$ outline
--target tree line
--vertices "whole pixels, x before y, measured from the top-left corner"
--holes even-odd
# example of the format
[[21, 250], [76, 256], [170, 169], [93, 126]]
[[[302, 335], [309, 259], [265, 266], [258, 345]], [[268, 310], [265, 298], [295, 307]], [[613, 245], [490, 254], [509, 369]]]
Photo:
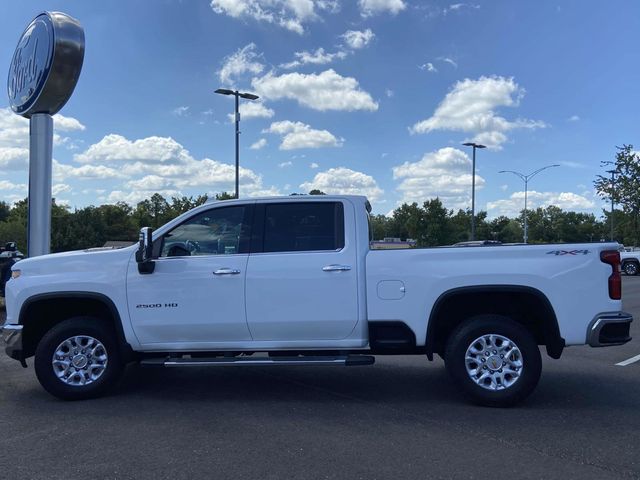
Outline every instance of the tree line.
[[[150, 198], [138, 203], [135, 207], [123, 202], [72, 210], [53, 201], [51, 250], [56, 252], [100, 246], [109, 240], [136, 241], [141, 226], [158, 227], [179, 215], [208, 201], [207, 195], [174, 197], [167, 199], [157, 193]], [[416, 240], [418, 247], [449, 245], [470, 239], [471, 210], [452, 211], [446, 208], [437, 197], [421, 203], [402, 204], [389, 215], [372, 215], [371, 220], [372, 237], [377, 240], [387, 237]], [[603, 167], [614, 171], [614, 181], [607, 175], [598, 176], [594, 182], [597, 193], [604, 199], [614, 199], [617, 206], [613, 216], [614, 240], [629, 246], [640, 246], [640, 158], [631, 145], [618, 146], [615, 161], [603, 162]], [[611, 213], [605, 210], [599, 219], [594, 214], [565, 211], [555, 205], [527, 211], [529, 243], [556, 243], [597, 242], [610, 239]], [[523, 238], [524, 211], [516, 218], [501, 216], [488, 221], [486, 212], [482, 211], [476, 214], [476, 240], [496, 240], [507, 243], [521, 242]], [[0, 201], [0, 244], [11, 241], [17, 242], [20, 249], [26, 251], [27, 199], [11, 205]], [[214, 196], [218, 201], [233, 198], [230, 194], [223, 192]], [[324, 194], [318, 190], [312, 190], [311, 195]]]

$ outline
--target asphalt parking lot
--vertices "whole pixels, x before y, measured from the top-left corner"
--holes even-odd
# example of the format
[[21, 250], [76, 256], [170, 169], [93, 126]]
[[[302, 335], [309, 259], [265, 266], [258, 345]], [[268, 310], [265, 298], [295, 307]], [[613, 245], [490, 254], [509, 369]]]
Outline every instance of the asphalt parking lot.
[[[110, 397], [82, 402], [62, 402], [48, 395], [38, 384], [31, 366], [27, 369], [0, 353], [0, 478], [51, 479], [203, 478], [309, 479], [518, 478], [640, 478], [640, 362], [615, 365], [640, 354], [640, 327], [637, 320], [632, 327], [633, 340], [623, 347], [603, 349], [576, 347], [566, 349], [560, 362], [545, 358], [542, 378], [537, 390], [523, 406], [506, 410], [475, 407], [464, 402], [449, 382], [441, 360], [430, 363], [421, 357], [378, 357], [375, 367], [326, 367], [151, 369], [131, 366], [118, 390]], [[624, 277], [624, 309], [640, 319], [640, 277]]]

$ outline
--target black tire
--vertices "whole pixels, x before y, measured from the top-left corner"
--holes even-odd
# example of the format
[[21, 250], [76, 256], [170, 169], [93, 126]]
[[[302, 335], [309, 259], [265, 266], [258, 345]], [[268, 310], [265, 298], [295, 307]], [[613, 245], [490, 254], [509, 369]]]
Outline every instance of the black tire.
[[[507, 317], [492, 315], [483, 315], [470, 318], [459, 325], [452, 333], [448, 340], [445, 355], [446, 368], [456, 384], [470, 400], [479, 405], [494, 407], [507, 407], [512, 406], [524, 400], [535, 389], [541, 374], [541, 360], [540, 351], [532, 334], [523, 326]], [[517, 346], [521, 353], [522, 367], [518, 369], [520, 374], [518, 378], [510, 386], [494, 390], [481, 386], [473, 380], [468, 372], [465, 358], [467, 351], [475, 340], [487, 334], [495, 334], [508, 338]], [[489, 361], [486, 365], [480, 364], [486, 371]], [[487, 360], [495, 361], [488, 356]], [[499, 356], [495, 359], [500, 361]]]
[[637, 262], [629, 261], [624, 263], [622, 268], [625, 273], [626, 274], [632, 276], [638, 275], [639, 271], [639, 267]]
[[[34, 366], [37, 378], [46, 391], [60, 399], [69, 400], [79, 400], [99, 397], [105, 394], [116, 385], [122, 374], [124, 366], [123, 359], [115, 333], [111, 325], [102, 320], [91, 317], [73, 317], [56, 325], [43, 336], [36, 349]], [[71, 385], [66, 383], [57, 376], [52, 363], [55, 351], [64, 341], [77, 336], [91, 336], [103, 345], [107, 357], [106, 366], [100, 375], [90, 383], [83, 385]]]

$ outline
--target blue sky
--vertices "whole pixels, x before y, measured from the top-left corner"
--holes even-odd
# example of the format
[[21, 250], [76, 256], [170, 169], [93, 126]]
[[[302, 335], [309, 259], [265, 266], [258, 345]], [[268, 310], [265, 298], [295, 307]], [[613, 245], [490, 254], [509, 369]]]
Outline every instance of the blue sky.
[[[603, 202], [595, 196], [591, 182], [601, 170], [600, 161], [613, 159], [616, 145], [638, 142], [640, 59], [637, 37], [640, 25], [640, 6], [637, 2], [561, 1], [556, 2], [371, 0], [135, 0], [102, 2], [25, 0], [0, 4], [0, 71], [6, 76], [16, 42], [29, 21], [42, 10], [61, 10], [81, 20], [86, 36], [85, 63], [76, 91], [56, 119], [54, 194], [72, 208], [117, 201], [138, 202], [157, 190], [167, 196], [233, 191], [233, 127], [228, 116], [234, 106], [231, 98], [213, 94], [217, 87], [234, 87], [260, 95], [260, 102], [245, 102], [241, 126], [241, 196], [286, 194], [318, 188], [329, 193], [361, 193], [369, 196], [377, 213], [387, 213], [404, 201], [423, 201], [438, 195], [449, 209], [470, 207], [470, 151], [460, 143], [474, 139], [491, 147], [478, 153], [476, 205], [491, 216], [516, 215], [523, 205], [522, 181], [499, 170], [507, 169], [528, 172], [555, 162], [562, 166], [539, 174], [530, 184], [532, 206], [555, 204], [566, 209], [600, 213]], [[0, 96], [0, 201], [26, 197], [28, 125], [9, 111], [5, 93]]]

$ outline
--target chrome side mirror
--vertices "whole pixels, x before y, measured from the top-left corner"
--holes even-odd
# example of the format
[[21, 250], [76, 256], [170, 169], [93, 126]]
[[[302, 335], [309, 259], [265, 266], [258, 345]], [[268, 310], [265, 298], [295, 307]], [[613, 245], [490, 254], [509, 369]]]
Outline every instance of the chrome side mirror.
[[155, 267], [155, 263], [153, 260], [153, 253], [152, 228], [148, 227], [144, 227], [140, 230], [138, 251], [136, 253], [136, 261], [138, 264], [138, 269], [140, 274], [149, 274], [153, 273]]

